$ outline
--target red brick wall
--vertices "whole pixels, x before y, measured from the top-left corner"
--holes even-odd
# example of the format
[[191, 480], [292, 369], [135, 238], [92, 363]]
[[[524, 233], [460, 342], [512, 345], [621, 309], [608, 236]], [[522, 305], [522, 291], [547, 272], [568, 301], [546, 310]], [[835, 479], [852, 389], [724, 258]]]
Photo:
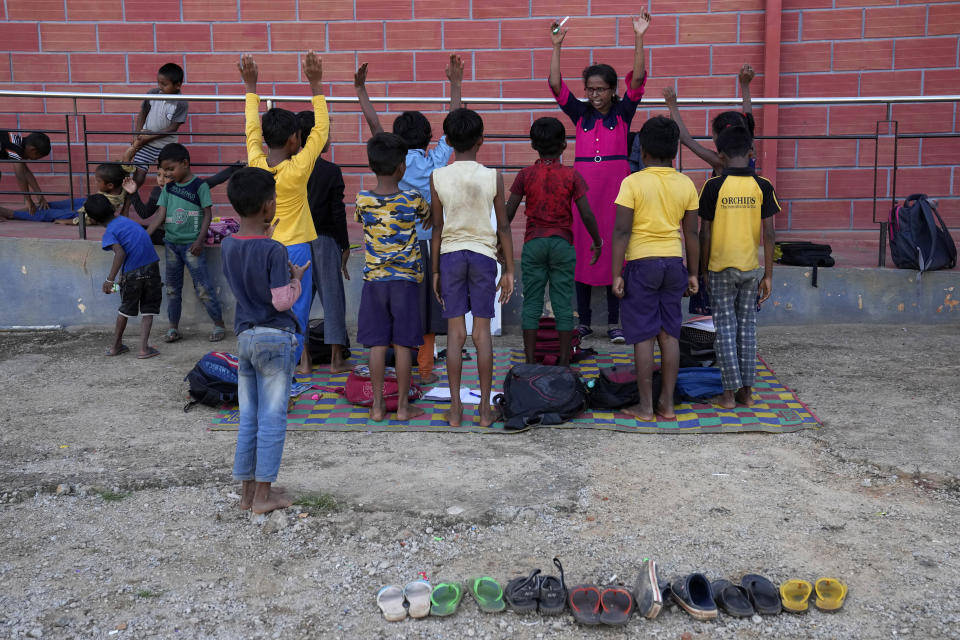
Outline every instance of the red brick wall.
[[[624, 3], [605, 0], [159, 0], [8, 0], [0, 6], [0, 86], [27, 89], [143, 92], [153, 84], [157, 67], [171, 60], [186, 68], [185, 92], [196, 94], [240, 94], [235, 62], [242, 51], [256, 54], [261, 68], [262, 94], [304, 94], [296, 53], [310, 47], [322, 52], [331, 96], [353, 95], [351, 76], [358, 62], [369, 62], [371, 96], [447, 96], [443, 68], [446, 52], [460, 52], [466, 63], [465, 96], [545, 97], [550, 50], [546, 26], [553, 17], [571, 14], [563, 62], [564, 75], [575, 89], [580, 69], [591, 61], [609, 62], [624, 74], [631, 61], [632, 34]], [[917, 2], [910, 0], [783, 0], [780, 94], [784, 96], [825, 96], [960, 93], [958, 54], [960, 2]], [[671, 85], [683, 96], [737, 96], [736, 70], [747, 61], [759, 72], [752, 89], [756, 97], [764, 94], [764, 2], [760, 0], [654, 0], [649, 7], [656, 17], [648, 38], [649, 95], [659, 97], [662, 86]], [[794, 229], [872, 229], [873, 140], [780, 141], [777, 157], [777, 187], [786, 209], [778, 224]], [[901, 140], [896, 196], [920, 190], [942, 198], [943, 208], [953, 224], [960, 224], [960, 172], [957, 139]], [[779, 110], [780, 134], [869, 134], [886, 115], [884, 106], [786, 106]], [[0, 126], [24, 129], [64, 127], [63, 114], [74, 109], [70, 100], [0, 98]], [[363, 165], [365, 128], [354, 104], [333, 105], [333, 161]], [[956, 103], [894, 106], [901, 132], [960, 132]], [[195, 102], [185, 131], [242, 132], [241, 102]], [[132, 102], [81, 100], [78, 105], [90, 129], [130, 130], [137, 105]], [[482, 108], [489, 132], [523, 134], [540, 113], [560, 114], [555, 108]], [[183, 137], [197, 162], [227, 162], [245, 157], [240, 143], [197, 134]], [[525, 142], [491, 138], [482, 150], [483, 162], [514, 166], [530, 163], [536, 157]], [[88, 140], [92, 159], [116, 158], [129, 136], [91, 135]], [[63, 190], [67, 184], [63, 166], [39, 163], [34, 167], [46, 189]], [[686, 122], [695, 133], [704, 134], [716, 109], [684, 109]], [[346, 169], [349, 199], [370, 177], [363, 169]], [[700, 182], [705, 174], [702, 163], [686, 152], [682, 165]], [[435, 106], [421, 105], [439, 132], [443, 112]], [[663, 108], [639, 111], [633, 128]], [[2, 190], [15, 189], [11, 171], [4, 171]], [[878, 182], [888, 190], [892, 171], [884, 167]], [[883, 166], [891, 164], [891, 144], [880, 149]], [[384, 117], [386, 125], [405, 106], [397, 104]], [[65, 159], [60, 135], [54, 159]], [[76, 148], [73, 157], [82, 162], [82, 149]]]

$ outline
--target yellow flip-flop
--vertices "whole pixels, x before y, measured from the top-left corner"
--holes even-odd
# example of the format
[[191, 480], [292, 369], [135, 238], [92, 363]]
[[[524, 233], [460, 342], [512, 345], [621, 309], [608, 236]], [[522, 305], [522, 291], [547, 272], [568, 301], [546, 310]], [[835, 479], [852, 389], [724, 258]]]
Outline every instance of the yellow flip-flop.
[[845, 584], [833, 578], [821, 578], [816, 581], [815, 586], [816, 599], [814, 603], [817, 608], [823, 611], [837, 611], [843, 606], [848, 590]]
[[793, 613], [803, 613], [807, 611], [809, 606], [809, 600], [813, 590], [812, 586], [807, 580], [791, 579], [781, 584], [779, 589], [783, 608], [787, 611]]

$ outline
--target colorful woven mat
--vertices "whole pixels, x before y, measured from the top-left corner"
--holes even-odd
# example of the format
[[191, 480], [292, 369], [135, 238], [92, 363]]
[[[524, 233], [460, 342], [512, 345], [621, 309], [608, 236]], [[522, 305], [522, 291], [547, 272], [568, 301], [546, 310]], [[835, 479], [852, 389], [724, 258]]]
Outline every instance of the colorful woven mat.
[[[774, 373], [762, 359], [758, 359], [758, 376], [754, 392], [755, 406], [725, 410], [706, 404], [681, 404], [676, 407], [677, 420], [643, 423], [628, 415], [613, 411], [587, 411], [575, 420], [551, 428], [580, 428], [610, 430], [629, 433], [721, 433], [754, 432], [786, 433], [819, 426], [819, 420], [795, 394], [776, 379]], [[407, 423], [394, 420], [377, 423], [369, 421], [367, 408], [351, 405], [337, 393], [314, 390], [301, 395], [288, 415], [288, 430], [307, 431], [420, 432], [461, 432], [511, 434], [520, 431], [504, 430], [502, 422], [483, 429], [476, 422], [476, 405], [465, 405], [464, 425], [453, 429], [443, 420], [443, 412], [449, 408], [449, 403], [415, 402], [426, 414]], [[632, 364], [633, 352], [624, 350], [598, 354], [573, 366], [583, 378], [597, 377], [601, 367]], [[523, 362], [522, 350], [494, 349], [494, 394], [498, 390], [510, 367]], [[239, 417], [237, 408], [218, 410], [210, 429], [217, 431], [236, 431]], [[330, 375], [322, 367], [310, 377], [297, 377], [322, 387], [343, 387], [348, 374]], [[463, 363], [462, 386], [479, 389], [475, 356]], [[438, 367], [439, 382], [432, 386], [448, 384], [443, 370]], [[355, 362], [365, 361], [365, 354], [355, 350]]]

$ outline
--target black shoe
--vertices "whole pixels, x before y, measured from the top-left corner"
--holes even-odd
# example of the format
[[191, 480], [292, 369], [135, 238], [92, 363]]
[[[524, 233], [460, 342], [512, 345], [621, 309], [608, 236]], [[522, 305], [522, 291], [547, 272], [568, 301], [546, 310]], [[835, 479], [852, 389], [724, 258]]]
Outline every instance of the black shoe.
[[675, 602], [695, 619], [703, 621], [716, 618], [718, 614], [716, 604], [713, 598], [711, 584], [703, 574], [694, 573], [671, 582], [671, 595]]
[[554, 558], [553, 562], [560, 572], [560, 578], [551, 575], [539, 577], [539, 612], [544, 615], [560, 615], [564, 610], [566, 605], [567, 591], [565, 584], [563, 567], [558, 558]]
[[537, 610], [540, 590], [540, 580], [538, 576], [542, 570], [536, 568], [529, 576], [523, 577], [519, 577], [509, 581], [504, 591], [504, 595], [507, 602], [514, 611], [519, 612], [533, 612]]

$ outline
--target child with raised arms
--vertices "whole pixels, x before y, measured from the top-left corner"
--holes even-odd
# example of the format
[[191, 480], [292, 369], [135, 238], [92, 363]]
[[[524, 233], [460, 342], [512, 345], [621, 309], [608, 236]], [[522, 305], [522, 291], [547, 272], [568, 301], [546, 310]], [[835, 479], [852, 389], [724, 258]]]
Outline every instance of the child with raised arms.
[[[246, 88], [245, 118], [248, 165], [268, 170], [274, 175], [276, 182], [277, 205], [275, 217], [277, 224], [273, 238], [285, 246], [292, 261], [296, 264], [309, 264], [311, 259], [311, 243], [317, 237], [310, 211], [307, 189], [308, 179], [328, 138], [329, 122], [322, 84], [322, 62], [315, 52], [311, 51], [304, 56], [302, 67], [311, 89], [315, 123], [306, 140], [301, 145], [300, 128], [296, 114], [288, 110], [273, 108], [266, 111], [261, 119], [259, 115], [259, 98], [257, 94], [258, 68], [252, 56], [244, 55], [237, 66]], [[298, 343], [295, 358], [298, 363], [306, 341], [312, 296], [312, 289], [307, 286], [292, 308], [299, 324]], [[313, 278], [309, 265], [305, 277], [309, 283]], [[268, 150], [264, 152], [264, 142]]]
[[[450, 426], [461, 426], [463, 410], [459, 397], [462, 368], [461, 351], [466, 340], [466, 312], [473, 314], [472, 336], [477, 355], [477, 365], [480, 381], [479, 424], [486, 428], [496, 419], [490, 403], [493, 367], [492, 341], [490, 319], [494, 317], [498, 289], [500, 304], [506, 303], [512, 295], [514, 284], [513, 246], [504, 204], [504, 188], [502, 176], [497, 170], [486, 167], [476, 161], [478, 151], [483, 143], [483, 121], [477, 112], [462, 108], [449, 113], [443, 123], [444, 132], [455, 152], [453, 164], [435, 170], [431, 176], [433, 237], [432, 245], [433, 288], [448, 323], [447, 372], [452, 406], [445, 416]], [[498, 283], [497, 278], [498, 238], [503, 252], [504, 270]], [[496, 227], [491, 223], [491, 208], [495, 211]]]

